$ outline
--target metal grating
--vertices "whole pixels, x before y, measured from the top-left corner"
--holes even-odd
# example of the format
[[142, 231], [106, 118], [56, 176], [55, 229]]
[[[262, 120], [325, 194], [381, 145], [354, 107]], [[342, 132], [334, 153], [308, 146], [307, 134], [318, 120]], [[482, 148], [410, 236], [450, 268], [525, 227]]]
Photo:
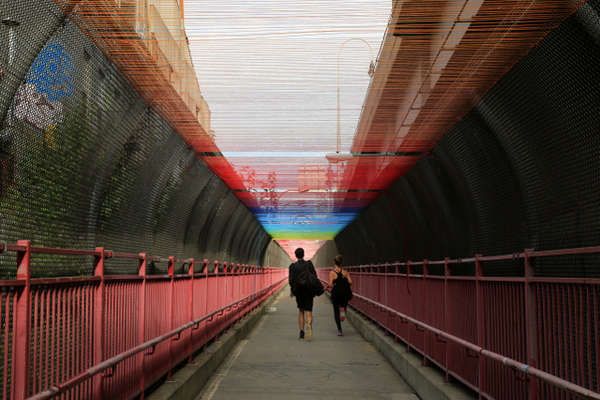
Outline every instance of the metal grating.
[[[189, 235], [188, 226], [196, 208], [210, 213], [220, 205], [214, 198], [215, 192], [230, 193], [226, 185], [196, 156], [194, 151], [129, 81], [121, 70], [90, 37], [84, 17], [79, 14], [67, 15], [51, 0], [36, 1], [0, 2], [2, 19], [18, 22], [14, 27], [7, 23], [0, 25], [0, 184], [0, 241], [12, 242], [25, 238], [40, 246], [92, 248], [99, 244], [114, 251], [129, 252], [145, 249], [156, 254], [203, 258], [226, 257], [232, 261], [260, 263], [270, 238], [263, 228], [255, 230], [260, 248], [242, 248], [244, 237], [231, 238], [231, 231], [222, 235], [219, 225], [203, 224], [201, 235]], [[33, 276], [88, 275], [92, 267], [91, 258], [39, 255], [33, 267]], [[238, 210], [227, 223], [243, 231], [259, 226], [258, 220], [236, 200], [222, 207], [220, 213]], [[107, 263], [108, 273], [135, 273], [137, 265], [119, 259]], [[0, 253], [0, 277], [14, 277], [14, 256]], [[209, 180], [214, 191], [202, 190]]]
[[[470, 256], [477, 253], [498, 254], [530, 248], [541, 249], [578, 247], [597, 244], [600, 230], [600, 114], [597, 110], [600, 99], [600, 89], [596, 83], [600, 78], [600, 1], [591, 1], [550, 34], [489, 91], [462, 120], [458, 122], [427, 156], [422, 159], [352, 224], [336, 238], [339, 251], [350, 256], [349, 263], [358, 264], [396, 260]], [[534, 266], [537, 274], [560, 276], [600, 276], [598, 255], [579, 255], [537, 260]], [[521, 274], [522, 267], [499, 261], [488, 266], [486, 273], [496, 275]], [[394, 209], [394, 223], [372, 226], [366, 222], [377, 214], [384, 218], [390, 215], [390, 208]], [[399, 239], [392, 248], [376, 238], [394, 235]], [[360, 240], [373, 237], [366, 245]]]

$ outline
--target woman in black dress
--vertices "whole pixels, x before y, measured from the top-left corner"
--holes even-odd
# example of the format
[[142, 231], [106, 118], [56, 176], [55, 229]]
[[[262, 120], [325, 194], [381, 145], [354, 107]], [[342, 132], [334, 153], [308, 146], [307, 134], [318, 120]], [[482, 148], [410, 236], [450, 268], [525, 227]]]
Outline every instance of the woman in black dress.
[[331, 288], [331, 300], [333, 305], [335, 322], [338, 330], [338, 336], [342, 336], [343, 334], [341, 326], [341, 321], [345, 320], [345, 313], [347, 305], [352, 296], [351, 286], [352, 282], [349, 272], [342, 268], [342, 255], [337, 255], [334, 259], [334, 267], [329, 274], [329, 285]]

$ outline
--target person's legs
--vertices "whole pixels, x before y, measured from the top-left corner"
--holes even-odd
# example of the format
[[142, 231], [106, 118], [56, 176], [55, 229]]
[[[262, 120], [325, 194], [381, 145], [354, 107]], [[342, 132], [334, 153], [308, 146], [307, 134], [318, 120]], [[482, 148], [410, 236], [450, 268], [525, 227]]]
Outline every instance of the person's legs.
[[333, 305], [334, 315], [334, 319], [338, 330], [338, 334], [342, 332], [340, 317], [340, 308], [338, 304], [334, 303], [332, 303]]
[[305, 321], [304, 316], [304, 311], [305, 310], [299, 309], [298, 316], [298, 326], [300, 331], [303, 331], [304, 329], [304, 325]]
[[340, 320], [343, 321], [345, 321], [346, 317], [345, 313], [346, 315], [347, 302], [344, 303], [339, 305], [339, 307], [341, 310]]
[[314, 298], [313, 298], [312, 294], [308, 294], [306, 299], [305, 318], [306, 334], [305, 336], [307, 340], [311, 340], [312, 338], [312, 326], [313, 316], [312, 312], [313, 308], [313, 302]]
[[299, 293], [295, 294], [296, 299], [296, 303], [298, 310], [298, 321], [299, 335], [299, 339], [303, 339], [304, 337], [304, 321], [303, 308], [303, 304], [302, 299]]
[[305, 336], [307, 340], [313, 339], [312, 338], [312, 311], [304, 311], [305, 315], [304, 318], [306, 322], [306, 334]]

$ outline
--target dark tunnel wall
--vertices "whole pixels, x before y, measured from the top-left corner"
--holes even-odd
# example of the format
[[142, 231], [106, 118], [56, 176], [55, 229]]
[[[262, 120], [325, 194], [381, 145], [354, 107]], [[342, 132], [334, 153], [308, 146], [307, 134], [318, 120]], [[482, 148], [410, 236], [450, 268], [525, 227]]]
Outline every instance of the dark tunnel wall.
[[[20, 1], [0, 1], [0, 15], [20, 22], [18, 27], [0, 25], [0, 241], [12, 242], [21, 239], [31, 239], [35, 245], [75, 248], [92, 248], [102, 246], [115, 251], [135, 252], [144, 250], [151, 254], [216, 259], [244, 263], [261, 264], [268, 246], [270, 261], [288, 258], [279, 246], [269, 245], [271, 239], [252, 214], [214, 174], [200, 161], [170, 126], [141, 99], [115, 67], [80, 29], [49, 0], [24, 0]], [[36, 257], [34, 275], [86, 274], [90, 272], [90, 260], [54, 257], [44, 258]], [[0, 277], [12, 277], [15, 272], [15, 259], [3, 253], [0, 257]], [[107, 264], [108, 272], [134, 273], [136, 264], [111, 261]], [[167, 265], [156, 265], [157, 272]]]
[[[468, 115], [456, 124], [428, 155], [422, 158], [410, 172], [398, 180], [335, 239], [338, 250], [344, 255], [347, 264], [363, 264], [397, 260], [441, 259], [446, 256], [462, 257], [478, 253], [487, 254], [511, 253], [525, 248], [554, 249], [600, 244], [600, 16], [600, 1], [591, 1], [549, 35], [487, 93]], [[600, 261], [597, 256], [558, 258], [553, 261], [537, 261], [536, 268], [548, 275], [600, 274]], [[518, 265], [491, 265], [489, 273], [506, 274]], [[322, 252], [332, 252], [327, 246]]]

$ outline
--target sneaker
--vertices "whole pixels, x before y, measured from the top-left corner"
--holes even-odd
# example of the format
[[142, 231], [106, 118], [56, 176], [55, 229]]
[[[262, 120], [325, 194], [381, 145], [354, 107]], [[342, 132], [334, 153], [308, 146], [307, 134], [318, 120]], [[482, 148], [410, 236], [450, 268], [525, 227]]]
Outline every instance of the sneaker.
[[340, 329], [339, 331], [338, 329], [337, 336], [343, 336], [343, 333]]
[[345, 321], [346, 318], [345, 313], [345, 309], [343, 308], [341, 308], [340, 313], [340, 319], [341, 321]]
[[305, 332], [302, 330], [300, 330], [299, 335], [299, 339], [304, 339], [305, 335]]
[[312, 324], [307, 324], [306, 327], [305, 339], [308, 341], [310, 341], [312, 338]]

